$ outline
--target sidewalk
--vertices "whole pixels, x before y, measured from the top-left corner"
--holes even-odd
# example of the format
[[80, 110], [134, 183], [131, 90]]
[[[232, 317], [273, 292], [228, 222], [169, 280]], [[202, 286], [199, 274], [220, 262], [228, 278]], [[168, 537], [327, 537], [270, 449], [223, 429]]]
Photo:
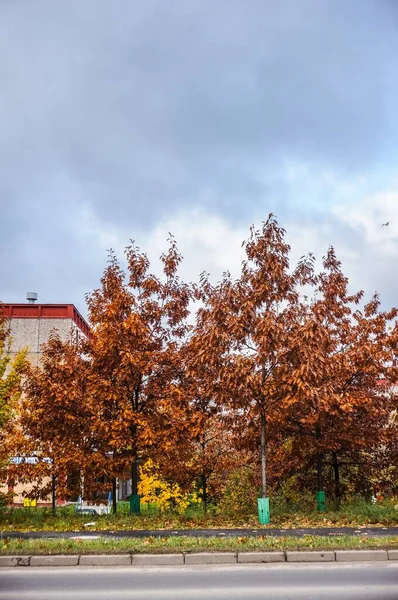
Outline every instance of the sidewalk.
[[176, 536], [183, 537], [238, 537], [245, 536], [250, 537], [267, 536], [286, 537], [290, 536], [299, 537], [310, 535], [332, 537], [345, 535], [374, 537], [379, 536], [398, 536], [398, 527], [372, 527], [350, 528], [339, 527], [333, 528], [278, 529], [265, 527], [256, 529], [201, 529], [167, 530], [130, 530], [110, 531], [96, 530], [93, 526], [83, 531], [69, 531], [65, 532], [49, 531], [34, 531], [30, 532], [10, 531], [0, 531], [0, 539], [9, 538], [28, 539], [53, 538], [51, 539], [84, 538], [102, 537], [107, 538], [119, 538], [172, 537]]

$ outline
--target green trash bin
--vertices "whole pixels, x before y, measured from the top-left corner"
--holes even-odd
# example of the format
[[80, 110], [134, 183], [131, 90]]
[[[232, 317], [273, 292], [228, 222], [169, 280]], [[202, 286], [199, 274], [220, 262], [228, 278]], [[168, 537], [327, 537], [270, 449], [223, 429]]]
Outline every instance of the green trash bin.
[[316, 494], [317, 510], [320, 512], [324, 512], [325, 510], [325, 492], [323, 491], [318, 491]]
[[259, 523], [262, 525], [271, 523], [270, 522], [270, 515], [269, 498], [258, 498], [258, 509]]
[[133, 514], [140, 514], [140, 496], [138, 495], [130, 495], [129, 499], [130, 505], [130, 513]]

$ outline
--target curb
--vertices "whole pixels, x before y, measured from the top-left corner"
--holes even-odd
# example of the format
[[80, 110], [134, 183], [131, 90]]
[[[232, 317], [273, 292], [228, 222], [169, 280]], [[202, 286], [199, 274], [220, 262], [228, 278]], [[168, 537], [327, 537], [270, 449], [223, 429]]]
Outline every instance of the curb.
[[343, 562], [349, 562], [361, 560], [370, 561], [382, 561], [390, 559], [389, 558], [386, 550], [364, 550], [360, 551], [350, 550], [340, 550], [336, 552], [336, 561]]
[[[286, 561], [289, 562], [336, 562], [336, 551], [286, 551]], [[386, 557], [387, 560], [387, 554]]]
[[200, 553], [189, 553], [185, 554], [185, 564], [191, 565], [196, 564], [236, 564], [238, 561], [236, 552], [219, 552], [215, 553], [207, 552]]
[[229, 552], [223, 552], [213, 553], [209, 552], [193, 553], [120, 555], [116, 554], [100, 555], [62, 555], [0, 556], [0, 567], [32, 567], [107, 566], [157, 566], [235, 564], [286, 563], [343, 562], [398, 561], [398, 550], [338, 550], [330, 551], [243, 552], [239, 553]]
[[140, 554], [132, 555], [131, 560], [133, 566], [166, 566], [183, 565], [185, 562], [185, 558], [184, 554], [180, 553], [174, 554]]

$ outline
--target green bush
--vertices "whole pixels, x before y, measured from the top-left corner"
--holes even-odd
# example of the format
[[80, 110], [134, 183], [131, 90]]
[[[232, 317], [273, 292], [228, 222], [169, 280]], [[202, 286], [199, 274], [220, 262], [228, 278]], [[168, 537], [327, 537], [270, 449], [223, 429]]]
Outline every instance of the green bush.
[[9, 499], [8, 495], [1, 492], [0, 493], [0, 508], [6, 507], [9, 501]]
[[229, 516], [244, 516], [254, 514], [257, 510], [257, 500], [259, 493], [256, 483], [253, 471], [247, 467], [242, 467], [232, 473], [227, 481], [223, 496], [218, 506], [220, 513]]

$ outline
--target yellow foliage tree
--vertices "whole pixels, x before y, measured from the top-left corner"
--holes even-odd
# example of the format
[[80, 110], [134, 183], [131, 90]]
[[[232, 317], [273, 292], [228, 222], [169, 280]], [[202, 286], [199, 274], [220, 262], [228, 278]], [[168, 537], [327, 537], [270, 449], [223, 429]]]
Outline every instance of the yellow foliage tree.
[[[11, 353], [11, 342], [6, 320], [2, 315], [1, 303], [0, 305], [0, 484], [4, 483], [8, 480], [9, 468], [10, 448], [6, 443], [8, 436], [8, 429], [18, 409], [18, 405], [21, 397], [22, 389], [21, 391], [23, 373], [26, 362], [26, 350], [21, 350], [13, 359]], [[6, 494], [0, 491], [0, 505], [5, 504], [12, 499], [12, 495]]]
[[156, 505], [161, 512], [174, 509], [181, 513], [188, 507], [190, 502], [189, 498], [189, 494], [183, 492], [177, 483], [171, 484], [161, 478], [159, 474], [158, 469], [150, 458], [140, 467], [140, 480], [138, 486], [138, 492], [141, 498], [141, 504]]
[[11, 342], [5, 320], [1, 314], [1, 304], [0, 306], [0, 442], [0, 459], [6, 460], [9, 456], [3, 456], [1, 450], [4, 450], [4, 437], [6, 433], [6, 426], [10, 420], [14, 411], [17, 409], [17, 405], [21, 395], [22, 377], [26, 362], [26, 350], [21, 350], [13, 359], [10, 350]]

